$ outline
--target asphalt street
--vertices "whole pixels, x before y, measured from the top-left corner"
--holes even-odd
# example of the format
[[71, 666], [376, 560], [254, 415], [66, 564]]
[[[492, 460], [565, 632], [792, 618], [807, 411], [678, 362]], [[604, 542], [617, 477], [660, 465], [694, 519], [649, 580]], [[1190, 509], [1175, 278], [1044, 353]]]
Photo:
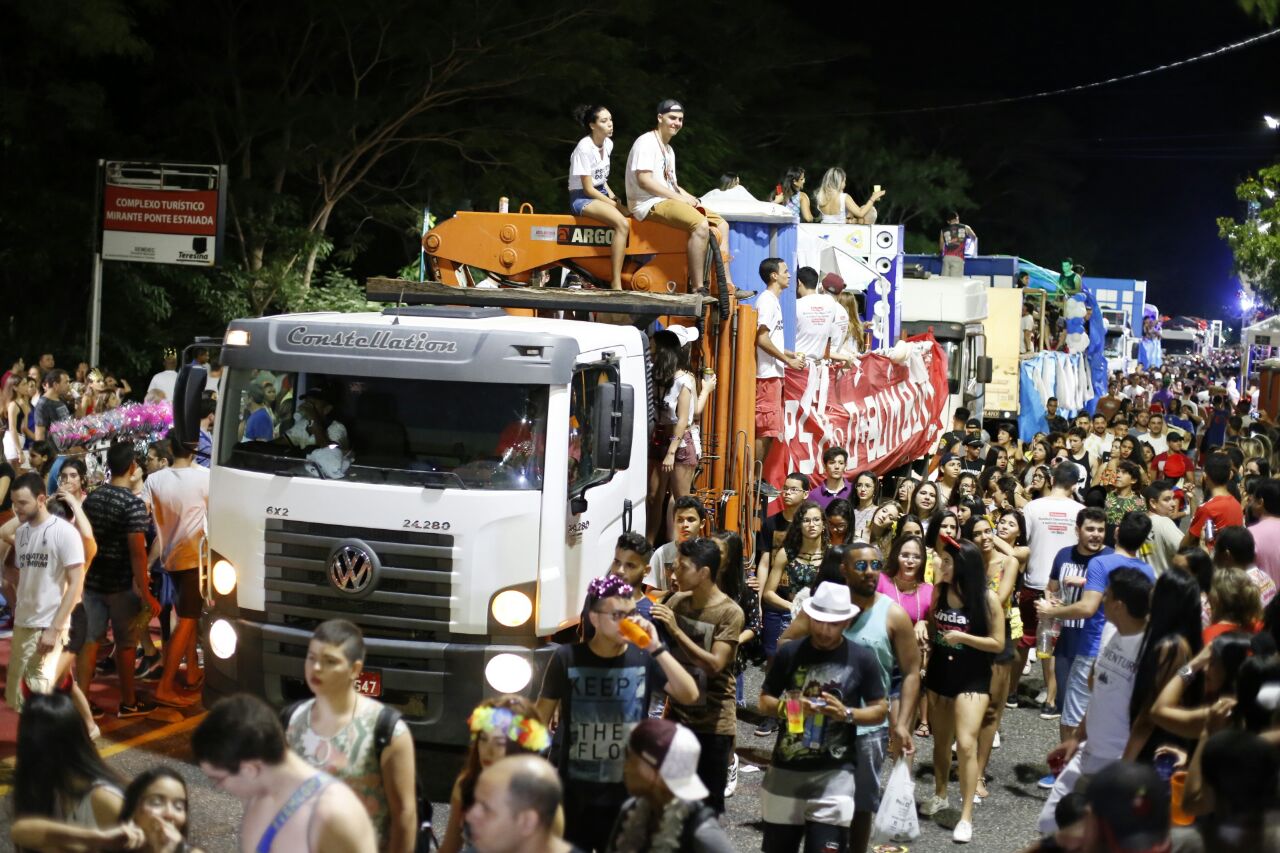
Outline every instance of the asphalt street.
[[[1002, 748], [994, 751], [989, 772], [990, 797], [974, 810], [974, 841], [967, 847], [975, 851], [1017, 851], [1036, 839], [1035, 823], [1046, 793], [1036, 787], [1036, 780], [1046, 772], [1045, 755], [1057, 743], [1057, 722], [1040, 720], [1038, 711], [1025, 702], [1022, 709], [1006, 712], [1002, 726]], [[191, 796], [192, 840], [208, 853], [231, 853], [238, 850], [237, 833], [241, 810], [238, 800], [213, 789], [191, 760], [187, 730], [115, 753], [108, 760], [126, 779], [161, 761], [177, 767], [188, 783]], [[759, 788], [772, 746], [772, 740], [754, 736], [754, 725], [745, 715], [739, 723], [738, 753], [743, 765], [736, 794], [730, 799], [724, 821], [736, 849], [744, 851], [760, 849]], [[950, 788], [952, 808], [931, 819], [921, 818], [922, 837], [908, 846], [913, 853], [956, 849], [950, 828], [958, 818], [958, 788], [953, 778]], [[917, 739], [916, 771], [918, 801], [932, 792], [932, 741]], [[758, 670], [747, 674], [747, 697], [757, 696], [762, 675]], [[1023, 694], [1032, 695], [1041, 688], [1038, 672], [1023, 681]], [[435, 825], [444, 828], [448, 814], [447, 804], [435, 807]], [[0, 834], [0, 852], [13, 850], [6, 831]], [[0, 825], [7, 824], [11, 813], [7, 805], [0, 813]]]

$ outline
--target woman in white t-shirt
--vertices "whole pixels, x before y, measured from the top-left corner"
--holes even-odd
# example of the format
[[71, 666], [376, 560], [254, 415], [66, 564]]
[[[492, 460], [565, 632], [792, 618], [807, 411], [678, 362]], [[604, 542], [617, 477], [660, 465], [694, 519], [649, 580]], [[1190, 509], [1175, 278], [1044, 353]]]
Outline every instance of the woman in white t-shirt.
[[586, 105], [575, 109], [574, 118], [588, 133], [578, 143], [571, 156], [568, 185], [572, 214], [607, 223], [614, 229], [611, 250], [612, 269], [610, 287], [615, 290], [622, 290], [621, 272], [629, 237], [629, 212], [609, 187], [610, 157], [613, 147], [613, 120], [608, 108], [596, 105]]
[[846, 186], [846, 175], [843, 169], [834, 166], [826, 171], [814, 199], [823, 224], [855, 224], [874, 225], [877, 219], [878, 214], [874, 203], [886, 194], [878, 185], [865, 205], [860, 206], [844, 191]]

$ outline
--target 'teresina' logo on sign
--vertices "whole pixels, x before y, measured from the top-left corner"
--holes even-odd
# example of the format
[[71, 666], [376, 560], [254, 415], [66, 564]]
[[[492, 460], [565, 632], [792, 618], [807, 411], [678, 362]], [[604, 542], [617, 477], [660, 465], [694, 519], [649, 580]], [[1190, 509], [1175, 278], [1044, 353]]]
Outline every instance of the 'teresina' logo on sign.
[[586, 246], [611, 246], [614, 232], [611, 227], [601, 227], [566, 225], [560, 225], [557, 229], [557, 243], [561, 245]]
[[311, 333], [306, 326], [298, 326], [290, 330], [286, 337], [287, 342], [295, 347], [362, 349], [430, 353], [453, 354], [457, 352], [457, 345], [455, 341], [432, 340], [427, 332], [420, 332], [399, 336], [390, 330], [380, 330], [370, 334], [354, 331], [326, 333]]

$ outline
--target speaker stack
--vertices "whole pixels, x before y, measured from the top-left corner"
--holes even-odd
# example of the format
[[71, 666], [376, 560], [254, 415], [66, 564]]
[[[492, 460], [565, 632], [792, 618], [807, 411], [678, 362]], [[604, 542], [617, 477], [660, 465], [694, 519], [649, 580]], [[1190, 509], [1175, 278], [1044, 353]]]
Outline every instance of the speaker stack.
[[868, 259], [872, 267], [881, 277], [868, 288], [866, 305], [867, 317], [873, 324], [873, 346], [878, 348], [890, 346], [899, 339], [901, 327], [901, 300], [899, 284], [903, 277], [903, 253], [904, 227], [900, 225], [875, 225], [871, 227], [870, 253]]

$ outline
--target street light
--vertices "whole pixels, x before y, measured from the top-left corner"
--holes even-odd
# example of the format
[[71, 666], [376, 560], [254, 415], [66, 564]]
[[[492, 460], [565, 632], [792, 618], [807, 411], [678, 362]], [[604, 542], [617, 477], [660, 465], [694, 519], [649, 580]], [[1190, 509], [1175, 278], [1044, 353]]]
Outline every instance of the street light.
[[1264, 115], [1263, 119], [1268, 129], [1275, 130], [1280, 129], [1280, 119], [1277, 118], [1270, 115]]

